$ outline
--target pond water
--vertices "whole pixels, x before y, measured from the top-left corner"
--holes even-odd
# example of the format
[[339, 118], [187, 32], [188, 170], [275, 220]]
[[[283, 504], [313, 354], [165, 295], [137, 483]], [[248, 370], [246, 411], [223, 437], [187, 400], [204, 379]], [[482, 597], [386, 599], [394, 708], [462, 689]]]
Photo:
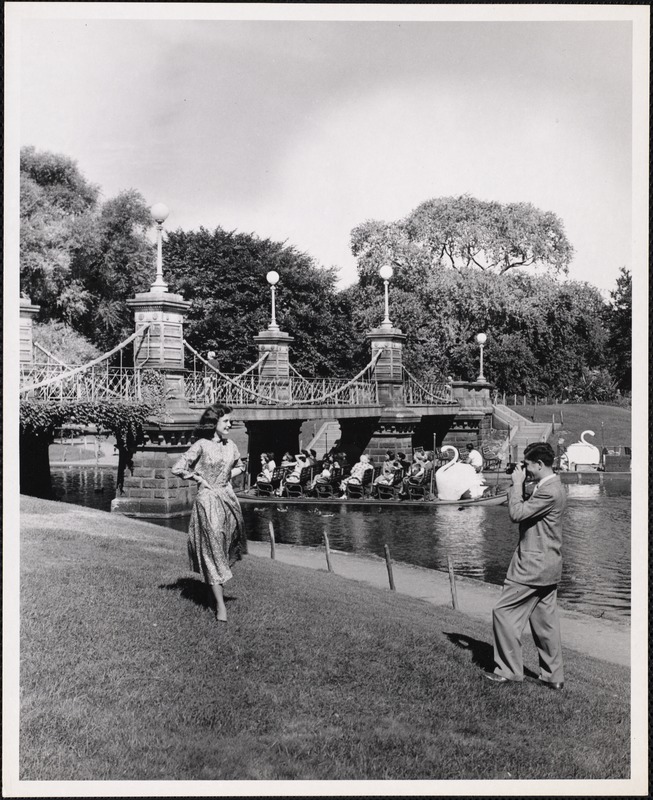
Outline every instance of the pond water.
[[[261, 541], [268, 540], [268, 523], [273, 522], [277, 541], [310, 547], [321, 546], [325, 530], [332, 549], [383, 556], [385, 543], [390, 547], [391, 559], [437, 570], [447, 570], [447, 557], [451, 556], [457, 574], [501, 585], [518, 537], [517, 526], [509, 521], [506, 506], [459, 509], [455, 505], [432, 509], [418, 505], [397, 507], [347, 506], [251, 505], [242, 505], [249, 539]], [[601, 485], [567, 484], [568, 500], [564, 530], [563, 573], [559, 591], [560, 605], [582, 612], [609, 617], [629, 617], [631, 608], [630, 517], [630, 481], [613, 479]], [[90, 466], [71, 466], [52, 469], [54, 487], [61, 500], [108, 511], [115, 492], [115, 469]], [[152, 521], [180, 531], [187, 531], [188, 517]]]

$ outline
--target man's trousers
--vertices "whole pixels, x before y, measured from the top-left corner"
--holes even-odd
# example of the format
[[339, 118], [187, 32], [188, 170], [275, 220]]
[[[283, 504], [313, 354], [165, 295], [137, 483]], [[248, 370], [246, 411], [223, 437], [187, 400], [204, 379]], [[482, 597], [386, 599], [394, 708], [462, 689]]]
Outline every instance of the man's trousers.
[[522, 635], [527, 622], [530, 622], [533, 639], [539, 653], [540, 680], [558, 683], [564, 681], [563, 665], [559, 619], [557, 608], [557, 585], [547, 586], [528, 586], [506, 579], [499, 601], [493, 610], [494, 650], [495, 672], [513, 681], [524, 681], [522, 646]]

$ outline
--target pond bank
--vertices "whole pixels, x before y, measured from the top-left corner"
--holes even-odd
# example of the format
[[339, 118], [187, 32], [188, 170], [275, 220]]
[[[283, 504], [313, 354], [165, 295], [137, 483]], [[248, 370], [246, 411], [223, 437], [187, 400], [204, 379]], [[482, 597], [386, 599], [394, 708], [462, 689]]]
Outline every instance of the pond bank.
[[[564, 646], [613, 664], [626, 665], [630, 664], [630, 625], [624, 621], [617, 622], [571, 611], [561, 609], [561, 623]], [[92, 518], [106, 533], [120, 539], [126, 532], [151, 523], [129, 520], [123, 516], [72, 505], [21, 496], [21, 524], [46, 531], [53, 527], [66, 530], [87, 530]], [[404, 564], [393, 563], [393, 572], [397, 593], [419, 599], [434, 605], [451, 607], [451, 596], [448, 576], [442, 572]], [[333, 571], [339, 576], [374, 586], [388, 589], [388, 577], [384, 561], [377, 557], [331, 551]], [[490, 623], [491, 609], [500, 591], [498, 586], [467, 578], [456, 577], [459, 611]], [[326, 570], [325, 554], [323, 548], [310, 548], [276, 544], [276, 558], [279, 562], [316, 570]], [[260, 558], [270, 558], [270, 543], [249, 541], [250, 555]], [[171, 536], [184, 536], [171, 530]]]
[[[600, 618], [560, 608], [563, 645], [601, 660], [625, 666], [630, 665], [630, 625], [622, 621]], [[451, 607], [452, 601], [449, 577], [444, 572], [393, 562], [392, 569], [396, 592], [436, 605]], [[389, 590], [389, 581], [385, 562], [377, 557], [331, 550], [330, 558], [333, 570], [339, 576]], [[501, 591], [501, 587], [465, 577], [456, 576], [456, 591], [459, 611], [491, 623], [491, 610]], [[312, 548], [275, 544], [276, 561], [317, 570], [327, 570], [324, 548]], [[269, 543], [249, 541], [248, 546], [251, 555], [270, 558], [270, 547]]]

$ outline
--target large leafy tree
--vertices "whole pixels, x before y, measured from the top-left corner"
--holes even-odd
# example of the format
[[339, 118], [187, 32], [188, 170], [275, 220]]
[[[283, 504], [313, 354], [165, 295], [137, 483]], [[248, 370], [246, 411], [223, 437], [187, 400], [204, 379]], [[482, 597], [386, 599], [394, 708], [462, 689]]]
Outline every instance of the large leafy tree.
[[[496, 275], [474, 269], [433, 271], [414, 287], [410, 267], [398, 265], [395, 269], [390, 291], [391, 319], [407, 336], [404, 353], [404, 364], [414, 374], [436, 380], [449, 375], [466, 380], [476, 378], [479, 368], [476, 334], [482, 330], [488, 334], [484, 372], [489, 379], [506, 392], [559, 393], [579, 379], [584, 368], [601, 368], [605, 363], [606, 332], [602, 323], [603, 301], [598, 291], [586, 283], [560, 282], [546, 275], [535, 276], [517, 271]], [[358, 340], [368, 327], [380, 324], [383, 306], [381, 281], [370, 279], [368, 285], [359, 284], [347, 290]]]
[[99, 193], [98, 187], [86, 181], [73, 160], [65, 156], [46, 152], [37, 152], [32, 146], [21, 149], [20, 164], [20, 289], [41, 307], [41, 319], [57, 319], [70, 321], [84, 301], [83, 287], [73, 284], [70, 271], [73, 249], [84, 237], [89, 221], [96, 207]]
[[76, 309], [75, 322], [77, 328], [105, 350], [127, 337], [133, 330], [133, 315], [125, 302], [137, 292], [146, 290], [153, 281], [155, 272], [153, 246], [146, 233], [152, 224], [151, 213], [143, 197], [136, 190], [126, 190], [102, 204], [89, 223], [84, 240], [73, 252], [71, 264], [72, 286], [80, 286], [84, 299]]
[[632, 274], [623, 266], [616, 281], [616, 287], [610, 294], [610, 301], [606, 315], [606, 322], [609, 333], [608, 342], [609, 360], [612, 373], [620, 390], [626, 392], [631, 391], [632, 385]]
[[369, 276], [385, 262], [412, 267], [418, 275], [427, 267], [449, 267], [459, 270], [472, 267], [499, 274], [518, 267], [539, 266], [565, 274], [573, 254], [573, 248], [566, 236], [563, 223], [553, 212], [540, 210], [529, 203], [503, 203], [483, 201], [466, 195], [431, 199], [422, 203], [405, 218], [391, 223], [369, 220], [353, 230], [351, 236], [352, 252], [358, 259], [359, 276]]
[[116, 344], [133, 330], [133, 322], [125, 301], [137, 291], [146, 289], [153, 276], [153, 247], [146, 232], [152, 223], [151, 215], [143, 197], [137, 191], [129, 190], [100, 203], [98, 187], [87, 181], [73, 160], [64, 155], [37, 151], [32, 146], [21, 149], [20, 219], [21, 223], [20, 256], [21, 288], [41, 308], [40, 320], [61, 322], [73, 327], [104, 350]]
[[185, 337], [199, 351], [216, 350], [221, 370], [239, 373], [256, 361], [258, 357], [254, 336], [270, 323], [270, 288], [266, 281], [266, 273], [274, 269], [281, 277], [276, 294], [276, 316], [278, 325], [296, 339], [291, 346], [291, 363], [302, 375], [309, 376], [350, 375], [353, 363], [350, 344], [351, 313], [347, 298], [335, 293], [336, 270], [318, 268], [310, 257], [290, 246], [249, 234], [201, 228], [190, 233], [179, 230], [168, 233], [164, 245], [164, 270], [171, 290], [182, 294], [193, 303], [187, 315]]

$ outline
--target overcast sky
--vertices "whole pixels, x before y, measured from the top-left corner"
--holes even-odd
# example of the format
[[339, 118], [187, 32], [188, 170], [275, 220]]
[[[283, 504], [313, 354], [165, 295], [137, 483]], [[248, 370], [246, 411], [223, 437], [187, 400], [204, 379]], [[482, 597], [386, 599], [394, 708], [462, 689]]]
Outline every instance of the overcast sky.
[[57, 19], [22, 19], [20, 42], [20, 143], [74, 157], [88, 179], [100, 185], [106, 198], [125, 188], [137, 188], [149, 203], [163, 202], [170, 207], [170, 228], [225, 227], [289, 242], [321, 263], [339, 267], [342, 285], [356, 280], [355, 261], [348, 246], [351, 229], [367, 219], [398, 220], [428, 198], [467, 193], [484, 200], [525, 201], [560, 215], [576, 252], [569, 276], [610, 290], [622, 265], [632, 269], [631, 245], [632, 27], [630, 22], [261, 21]]

